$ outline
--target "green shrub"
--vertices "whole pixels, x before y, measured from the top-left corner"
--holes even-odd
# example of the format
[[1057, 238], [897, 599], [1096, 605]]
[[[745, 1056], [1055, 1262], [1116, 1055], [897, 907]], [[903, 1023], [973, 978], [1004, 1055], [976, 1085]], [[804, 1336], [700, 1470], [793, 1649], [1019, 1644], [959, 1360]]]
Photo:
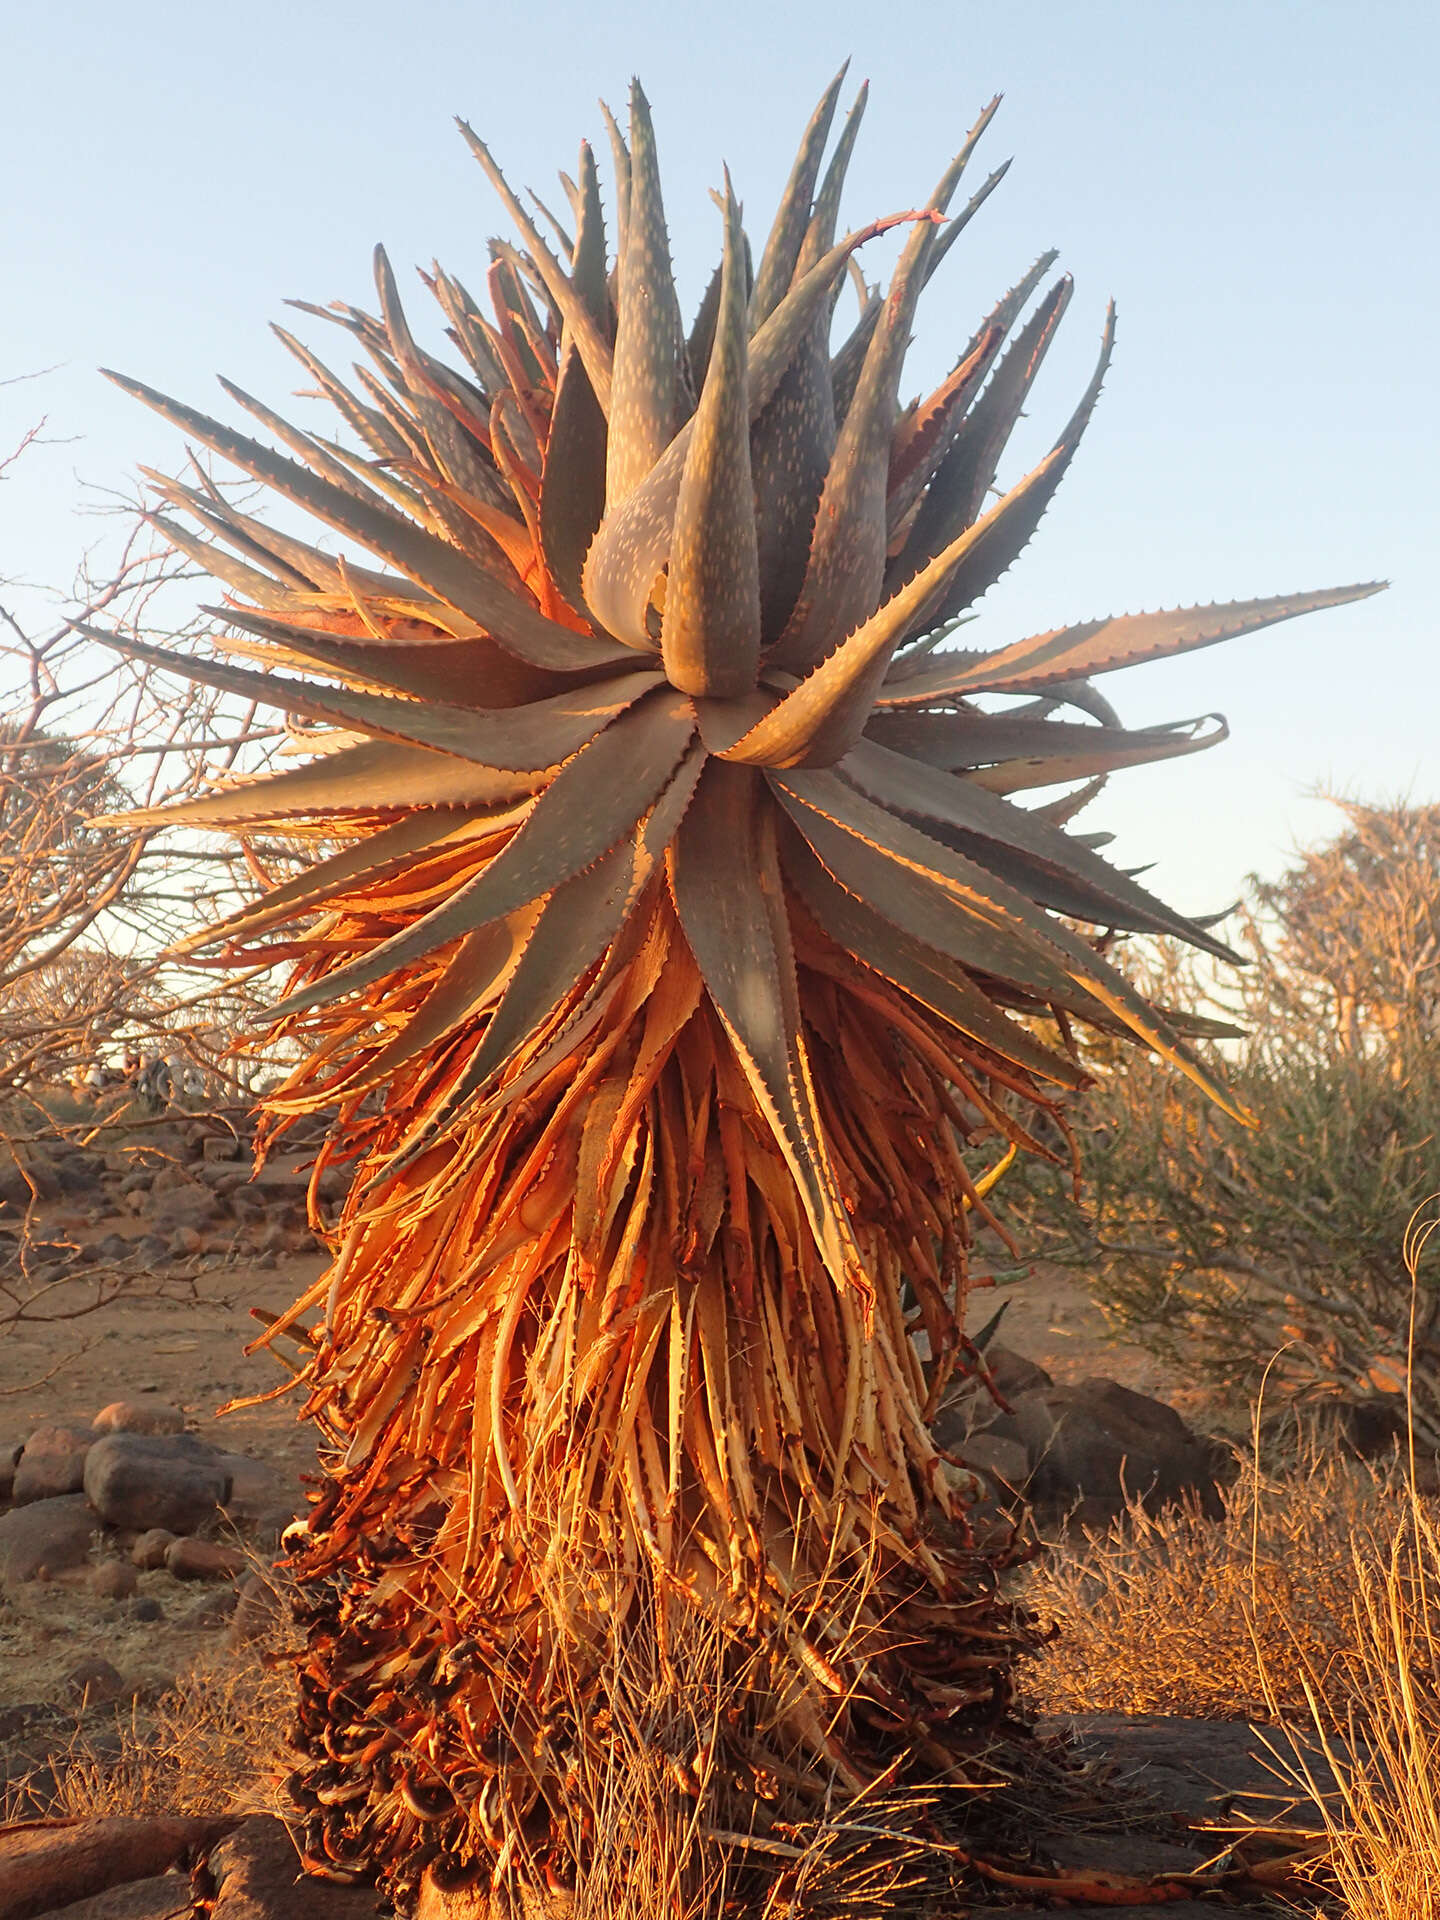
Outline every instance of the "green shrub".
[[[1034, 1252], [1089, 1273], [1100, 1303], [1125, 1332], [1201, 1376], [1247, 1391], [1273, 1359], [1278, 1376], [1306, 1396], [1403, 1396], [1413, 1294], [1402, 1251], [1409, 1219], [1440, 1185], [1440, 807], [1346, 805], [1348, 828], [1334, 842], [1305, 854], [1276, 885], [1250, 884], [1240, 940], [1254, 958], [1237, 985], [1204, 980], [1171, 952], [1153, 951], [1136, 964], [1159, 996], [1199, 1014], [1227, 1013], [1245, 1032], [1237, 1040], [1200, 1042], [1257, 1123], [1247, 1128], [1198, 1096], [1177, 1074], [1155, 1061], [1107, 1079], [1075, 1109], [1085, 1184], [1078, 1204], [1066, 1179], [1046, 1168], [1028, 1175], [1028, 1223]], [[1432, 1261], [1415, 1289], [1416, 1430], [1440, 1446], [1440, 1280]]]

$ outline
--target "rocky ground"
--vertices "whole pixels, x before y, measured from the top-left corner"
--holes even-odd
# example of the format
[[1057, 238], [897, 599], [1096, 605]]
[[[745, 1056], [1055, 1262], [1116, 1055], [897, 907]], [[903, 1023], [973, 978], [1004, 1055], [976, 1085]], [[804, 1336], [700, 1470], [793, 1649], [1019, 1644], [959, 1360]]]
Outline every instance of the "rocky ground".
[[[118, 1726], [140, 1720], [179, 1675], [268, 1631], [275, 1613], [267, 1572], [288, 1521], [302, 1509], [315, 1443], [297, 1420], [296, 1395], [259, 1401], [220, 1415], [225, 1403], [261, 1395], [285, 1380], [277, 1362], [242, 1351], [260, 1329], [253, 1315], [282, 1311], [323, 1268], [324, 1250], [306, 1223], [304, 1152], [279, 1154], [257, 1173], [246, 1141], [213, 1118], [149, 1125], [125, 1151], [26, 1152], [24, 1175], [0, 1159], [0, 1293], [30, 1309], [0, 1331], [0, 1788], [9, 1787], [11, 1816], [52, 1811], [56, 1774], [70, 1754], [115, 1747]], [[1180, 1416], [1181, 1407], [1198, 1428], [1225, 1415], [1137, 1350], [1115, 1346], [1098, 1309], [1073, 1281], [1040, 1273], [1014, 1292], [1001, 1343], [991, 1349], [1006, 1414], [985, 1394], [962, 1395], [943, 1417], [943, 1439], [990, 1476], [997, 1505], [1024, 1487], [1053, 1511], [1081, 1502], [1087, 1519], [1113, 1513], [1126, 1486], [1160, 1497], [1190, 1487], [1209, 1501], [1221, 1457]], [[1145, 1737], [1191, 1774], [1191, 1800], [1247, 1786], [1254, 1742], [1241, 1725], [1215, 1734], [1187, 1723], [1137, 1738], [1113, 1727], [1081, 1730], [1162, 1788], [1153, 1818], [1111, 1837], [1101, 1865], [1136, 1873], [1192, 1869], [1203, 1856], [1173, 1823], [1184, 1798], [1173, 1766], [1157, 1771], [1143, 1750]], [[288, 1887], [284, 1832], [256, 1825], [231, 1844], [233, 1890], [215, 1892], [221, 1919], [275, 1914], [347, 1917], [376, 1907], [308, 1891], [275, 1894], [278, 1905], [236, 1904], [257, 1873], [279, 1874]], [[175, 1874], [147, 1877], [64, 1910], [71, 1920], [153, 1920], [174, 1910], [182, 1883]], [[328, 1175], [319, 1202], [332, 1207], [344, 1185]], [[1185, 1920], [1187, 1903], [1165, 1905], [1169, 1920]]]

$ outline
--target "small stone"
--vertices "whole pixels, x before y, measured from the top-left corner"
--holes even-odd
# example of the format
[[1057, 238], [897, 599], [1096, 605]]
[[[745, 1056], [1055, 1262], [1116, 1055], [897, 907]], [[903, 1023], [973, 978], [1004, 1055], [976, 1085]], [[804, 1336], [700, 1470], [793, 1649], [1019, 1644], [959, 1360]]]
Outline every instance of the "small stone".
[[190, 1257], [202, 1251], [205, 1244], [201, 1235], [194, 1227], [180, 1227], [171, 1235], [169, 1243], [169, 1254], [176, 1259]]
[[46, 1578], [85, 1565], [96, 1520], [82, 1494], [77, 1493], [33, 1502], [0, 1516], [0, 1583], [15, 1584]]
[[124, 1698], [127, 1690], [123, 1677], [111, 1663], [101, 1658], [93, 1656], [82, 1660], [65, 1675], [64, 1683], [68, 1696], [84, 1706]]
[[130, 1618], [138, 1622], [153, 1623], [162, 1620], [164, 1616], [163, 1609], [158, 1601], [153, 1596], [138, 1594], [131, 1601], [128, 1609]]
[[234, 1162], [240, 1158], [240, 1143], [233, 1135], [208, 1135], [202, 1142], [201, 1153], [206, 1162], [215, 1163]]
[[78, 1492], [83, 1487], [86, 1455], [94, 1434], [83, 1428], [54, 1424], [36, 1429], [27, 1440], [15, 1470], [11, 1496], [17, 1506]]
[[178, 1623], [184, 1630], [212, 1630], [230, 1621], [237, 1607], [237, 1595], [233, 1586], [227, 1586], [200, 1599], [184, 1614]]
[[126, 1259], [132, 1250], [132, 1242], [125, 1236], [115, 1232], [110, 1232], [94, 1243], [94, 1252], [98, 1260], [106, 1262], [114, 1262]]
[[140, 1534], [133, 1544], [131, 1550], [132, 1565], [143, 1571], [152, 1571], [164, 1566], [166, 1553], [177, 1537], [166, 1528], [151, 1528]]
[[245, 1570], [248, 1564], [247, 1556], [238, 1549], [219, 1543], [188, 1537], [174, 1540], [165, 1553], [164, 1566], [175, 1578], [183, 1580], [208, 1580], [233, 1579]]
[[123, 1432], [151, 1435], [171, 1435], [183, 1432], [185, 1425], [185, 1416], [178, 1408], [163, 1404], [140, 1406], [125, 1400], [118, 1400], [109, 1404], [96, 1414], [92, 1423], [93, 1431], [99, 1434]]
[[127, 1173], [120, 1182], [118, 1192], [122, 1196], [137, 1192], [147, 1192], [156, 1176], [152, 1169], [138, 1168]]
[[134, 1566], [120, 1559], [108, 1559], [94, 1566], [89, 1577], [89, 1587], [97, 1597], [118, 1600], [129, 1598], [137, 1591], [138, 1575]]
[[229, 1474], [217, 1464], [214, 1452], [190, 1435], [154, 1436], [131, 1432], [112, 1432], [93, 1444], [86, 1462], [84, 1490], [96, 1512], [110, 1525], [142, 1532], [152, 1527], [167, 1527], [174, 1533], [192, 1532], [210, 1519], [229, 1494]]

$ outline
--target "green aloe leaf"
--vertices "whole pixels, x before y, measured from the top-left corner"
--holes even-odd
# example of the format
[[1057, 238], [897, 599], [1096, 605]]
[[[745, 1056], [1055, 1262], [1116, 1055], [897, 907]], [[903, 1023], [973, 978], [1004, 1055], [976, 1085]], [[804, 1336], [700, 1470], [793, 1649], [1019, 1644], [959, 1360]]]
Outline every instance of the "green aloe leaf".
[[548, 896], [480, 1045], [456, 1088], [452, 1109], [480, 1091], [543, 1023], [617, 937], [641, 895], [660, 871], [668, 848], [693, 797], [705, 757], [699, 748], [690, 748], [671, 781], [632, 837]]
[[1050, 1082], [1076, 1088], [1088, 1085], [1088, 1076], [1071, 1061], [1043, 1046], [1024, 1026], [1013, 1020], [946, 955], [904, 932], [834, 880], [803, 836], [791, 826], [780, 842], [786, 878], [823, 931], [838, 946], [1001, 1057]]
[[[773, 789], [833, 876], [896, 924], [971, 968], [991, 973], [1082, 1014], [1085, 1000], [1092, 1000], [1189, 1077], [1225, 1110], [1245, 1119], [1222, 1084], [1198, 1062], [1164, 1020], [1094, 949], [997, 875], [915, 828], [829, 770], [768, 775]], [[1017, 962], [988, 965], [959, 949], [959, 942], [983, 939], [996, 949], [1013, 949]]]
[[692, 426], [676, 504], [661, 638], [664, 667], [670, 683], [689, 693], [720, 698], [736, 696], [754, 687], [761, 652], [760, 601], [755, 506], [751, 480], [750, 421], [747, 379], [746, 306], [739, 209], [726, 176], [723, 282], [715, 335], [704, 387]]
[[1223, 743], [1230, 735], [1224, 716], [1213, 714], [1141, 730], [978, 713], [892, 712], [873, 715], [865, 730], [867, 739], [918, 762], [951, 773], [966, 771], [968, 783], [998, 795], [1076, 781], [1128, 767], [1193, 754]]
[[790, 288], [811, 221], [813, 197], [840, 90], [849, 66], [848, 60], [827, 88], [806, 127], [757, 270], [751, 304], [752, 331], [768, 316]]
[[[562, 329], [557, 382], [542, 477], [539, 523], [546, 563], [557, 587], [575, 611], [584, 613], [582, 574], [584, 560], [604, 515], [607, 424], [572, 326]], [[587, 144], [581, 147], [577, 186], [577, 229], [573, 260], [574, 293], [598, 325], [608, 306], [604, 226], [593, 153]]]
[[648, 102], [637, 80], [631, 88], [630, 150], [631, 162], [628, 220], [618, 271], [617, 329], [610, 400], [606, 492], [608, 504], [618, 505], [654, 468], [675, 435], [685, 412], [681, 376], [682, 325], [671, 266], [654, 134]]
[[[495, 188], [529, 247], [532, 258], [582, 360], [592, 390], [604, 414], [610, 410], [614, 352], [603, 321], [603, 307], [595, 303], [592, 290], [579, 284], [580, 275], [588, 268], [589, 260], [574, 262], [575, 277], [568, 275], [545, 242], [485, 145], [465, 121], [457, 121], [459, 130]], [[579, 215], [582, 232], [587, 216], [591, 223], [591, 246], [598, 242], [603, 260], [604, 241], [603, 224], [597, 225], [598, 203]], [[581, 205], [590, 193], [583, 181], [587, 155], [591, 175], [594, 180], [593, 156], [587, 146], [582, 152]]]
[[[636, 648], [653, 648], [645, 613], [657, 576], [666, 564], [681, 476], [693, 420], [681, 428], [651, 473], [618, 508], [609, 508], [583, 569], [586, 604], [605, 631]], [[748, 354], [749, 396], [752, 423], [768, 404], [812, 323], [855, 250], [896, 222], [884, 219], [848, 235], [803, 275], [751, 339]]]
[[332, 1003], [453, 940], [532, 904], [610, 851], [633, 827], [674, 772], [694, 733], [695, 723], [690, 701], [668, 690], [659, 690], [616, 719], [566, 764], [536, 801], [503, 850], [441, 905], [364, 954], [293, 993], [276, 1008], [277, 1018], [306, 1006]]
[[981, 691], [1034, 691], [1068, 680], [1167, 657], [1252, 633], [1299, 615], [1367, 598], [1384, 589], [1385, 582], [1368, 582], [1298, 594], [1104, 618], [1034, 636], [988, 654], [968, 657], [961, 667], [940, 661], [926, 673], [886, 689], [879, 703], [886, 707], [924, 706], [941, 697]]
[[564, 690], [567, 678], [532, 667], [487, 638], [459, 639], [424, 628], [427, 638], [410, 638], [399, 632], [384, 638], [339, 636], [235, 607], [205, 607], [201, 611], [343, 677], [357, 675], [396, 692], [447, 705], [473, 705], [478, 709], [515, 709]]
[[208, 946], [252, 939], [322, 907], [335, 898], [381, 884], [411, 867], [417, 855], [486, 831], [500, 817], [455, 810], [426, 809], [368, 835], [267, 890], [262, 900], [184, 937], [169, 950], [181, 956]]
[[442, 753], [387, 741], [366, 741], [332, 751], [307, 764], [256, 777], [212, 795], [108, 816], [106, 825], [186, 824], [206, 827], [336, 812], [372, 815], [383, 810], [416, 807], [495, 807], [535, 792], [541, 777], [481, 767]]
[[892, 585], [901, 584], [980, 516], [1006, 447], [1073, 293], [1073, 280], [1067, 274], [1060, 279], [996, 366], [988, 385], [961, 424], [922, 501], [909, 540], [888, 574]]
[[486, 711], [399, 699], [247, 670], [223, 662], [179, 655], [75, 622], [77, 631], [123, 654], [260, 703], [372, 735], [434, 748], [486, 766], [533, 772], [555, 765], [593, 738], [607, 722], [660, 684], [660, 674], [635, 673], [569, 691], [515, 710]]
[[928, 766], [866, 740], [845, 757], [836, 771], [884, 808], [921, 824], [978, 864], [994, 867], [993, 849], [1001, 850], [1009, 865], [1008, 878], [1042, 903], [1095, 924], [1173, 935], [1234, 963], [1240, 956], [1057, 829], [972, 782]]
[[[849, 632], [874, 609], [883, 586], [888, 528], [885, 493], [901, 370], [936, 228], [934, 219], [919, 222], [909, 235], [878, 325], [866, 353], [855, 396], [841, 426], [823, 488], [800, 596], [773, 655], [774, 665], [792, 671], [802, 671], [831, 648], [836, 635]], [[994, 110], [993, 104], [982, 116], [926, 205], [931, 215], [942, 215]]]
[[377, 501], [370, 507], [289, 459], [138, 382], [113, 373], [107, 376], [182, 430], [333, 527], [366, 545], [439, 599], [476, 622], [497, 640], [534, 664], [562, 671], [610, 663], [622, 656], [615, 646], [574, 632], [545, 618], [532, 605], [505, 591], [450, 546]]
[[1010, 567], [1031, 538], [1071, 462], [1097, 402], [1110, 361], [1114, 340], [1114, 304], [1108, 308], [1097, 366], [1083, 397], [1049, 455], [970, 530], [975, 533], [985, 528], [985, 538], [975, 540], [967, 550], [962, 564], [955, 567], [943, 592], [936, 596], [917, 623], [917, 632], [954, 618], [981, 598]]
[[789, 934], [771, 822], [754, 775], [711, 760], [670, 851], [671, 888], [680, 922], [706, 987], [795, 1180], [822, 1255], [835, 1284], [871, 1291], [826, 1152], [808, 1069]]

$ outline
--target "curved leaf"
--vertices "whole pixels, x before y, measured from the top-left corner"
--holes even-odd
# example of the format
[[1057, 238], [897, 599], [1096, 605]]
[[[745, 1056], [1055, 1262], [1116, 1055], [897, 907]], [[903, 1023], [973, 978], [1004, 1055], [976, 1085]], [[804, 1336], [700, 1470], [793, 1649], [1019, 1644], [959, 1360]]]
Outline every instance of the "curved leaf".
[[691, 694], [723, 698], [741, 694], [755, 685], [760, 649], [760, 603], [755, 512], [751, 480], [744, 281], [739, 212], [726, 175], [725, 242], [721, 300], [705, 384], [695, 416], [677, 498], [661, 637], [663, 663], [670, 683]]
[[670, 878], [677, 914], [706, 987], [794, 1179], [824, 1261], [837, 1287], [855, 1286], [866, 1297], [872, 1292], [825, 1149], [808, 1066], [772, 823], [755, 775], [711, 760], [670, 852]]

